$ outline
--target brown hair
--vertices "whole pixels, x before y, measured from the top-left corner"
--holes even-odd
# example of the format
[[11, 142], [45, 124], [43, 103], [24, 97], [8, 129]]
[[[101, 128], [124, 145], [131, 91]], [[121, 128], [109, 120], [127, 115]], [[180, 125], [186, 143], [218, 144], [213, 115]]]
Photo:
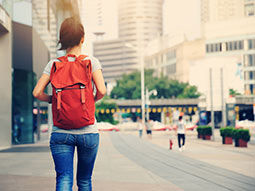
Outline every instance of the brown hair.
[[59, 50], [65, 50], [69, 48], [71, 48], [79, 44], [82, 38], [85, 35], [83, 26], [78, 18], [70, 17], [71, 18], [66, 18], [61, 25], [59, 38], [60, 38], [58, 42], [59, 44], [60, 42], [61, 46]]

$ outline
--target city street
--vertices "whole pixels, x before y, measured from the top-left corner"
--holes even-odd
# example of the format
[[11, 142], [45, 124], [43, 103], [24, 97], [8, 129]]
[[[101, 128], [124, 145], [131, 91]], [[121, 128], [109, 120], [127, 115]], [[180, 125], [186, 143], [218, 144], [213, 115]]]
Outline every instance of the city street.
[[[100, 148], [96, 163], [93, 179], [93, 185], [95, 191], [158, 191], [183, 190], [194, 191], [217, 190], [221, 191], [228, 190], [254, 190], [255, 186], [255, 145], [249, 145], [248, 148], [236, 148], [232, 145], [221, 145], [219, 136], [214, 142], [210, 141], [197, 140], [194, 132], [187, 134], [187, 140], [186, 149], [181, 152], [178, 151], [176, 138], [173, 132], [153, 132], [151, 139], [144, 135], [140, 140], [137, 131], [126, 132], [100, 133]], [[48, 139], [32, 145], [21, 145], [5, 150], [0, 151], [0, 191], [29, 191], [31, 190], [44, 191], [54, 190], [55, 178], [53, 163], [48, 146]], [[173, 150], [169, 150], [169, 138], [174, 141]]]

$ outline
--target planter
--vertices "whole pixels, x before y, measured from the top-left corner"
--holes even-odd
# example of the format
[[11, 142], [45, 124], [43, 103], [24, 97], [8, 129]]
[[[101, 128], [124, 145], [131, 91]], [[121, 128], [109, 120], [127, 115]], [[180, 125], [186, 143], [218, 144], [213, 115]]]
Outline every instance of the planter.
[[206, 140], [211, 140], [211, 135], [204, 135], [203, 139]]
[[225, 144], [225, 138], [226, 137], [222, 136], [222, 144]]
[[239, 147], [239, 140], [238, 139], [234, 139], [235, 145], [235, 147]]
[[224, 144], [232, 144], [233, 142], [233, 141], [232, 137], [224, 137]]
[[247, 147], [247, 142], [241, 139], [239, 139], [238, 144], [239, 142], [239, 147]]

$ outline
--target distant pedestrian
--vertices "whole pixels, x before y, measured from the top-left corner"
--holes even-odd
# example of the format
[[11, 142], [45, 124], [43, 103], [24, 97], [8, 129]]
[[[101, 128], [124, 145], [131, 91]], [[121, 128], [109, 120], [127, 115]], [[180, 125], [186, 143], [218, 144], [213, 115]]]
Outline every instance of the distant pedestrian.
[[[77, 157], [78, 161], [77, 168], [77, 185], [79, 191], [92, 191], [91, 178], [98, 149], [99, 141], [99, 135], [95, 115], [95, 102], [104, 97], [106, 89], [99, 61], [96, 58], [87, 56], [81, 54], [81, 50], [84, 39], [84, 28], [78, 19], [72, 17], [65, 19], [60, 28], [60, 38], [61, 50], [66, 50], [66, 55], [50, 61], [47, 65], [33, 92], [34, 96], [41, 101], [52, 103], [53, 123], [52, 132], [50, 140], [50, 148], [55, 165], [56, 177], [56, 191], [72, 191], [73, 183], [73, 161], [75, 148], [77, 148]], [[43, 92], [49, 83], [51, 83], [53, 91], [51, 96]], [[94, 83], [96, 88], [96, 93], [93, 93]]]
[[144, 125], [142, 122], [142, 121], [140, 117], [137, 117], [137, 128], [139, 132], [139, 137], [141, 138], [143, 133]]
[[151, 140], [152, 136], [152, 121], [151, 120], [147, 120], [146, 118], [146, 124], [145, 122], [146, 127], [146, 131], [149, 139], [150, 138]]
[[[176, 129], [177, 133], [178, 141], [179, 151], [181, 151], [185, 149], [185, 124], [183, 120], [183, 116], [179, 116], [179, 120], [178, 120]], [[182, 144], [181, 142], [182, 140]]]

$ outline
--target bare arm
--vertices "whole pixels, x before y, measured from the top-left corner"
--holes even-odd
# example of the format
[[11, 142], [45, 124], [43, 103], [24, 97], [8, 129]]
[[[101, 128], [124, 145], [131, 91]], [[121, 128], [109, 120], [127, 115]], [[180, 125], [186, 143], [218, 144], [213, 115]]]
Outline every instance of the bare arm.
[[38, 99], [38, 100], [47, 102], [51, 102], [51, 96], [48, 95], [44, 93], [45, 88], [46, 88], [50, 81], [50, 76], [46, 74], [42, 74], [41, 78], [40, 78], [35, 87], [33, 91], [33, 96]]
[[97, 70], [92, 73], [92, 77], [94, 82], [96, 86], [97, 92], [96, 91], [95, 101], [97, 101], [103, 98], [106, 93], [106, 89], [104, 80], [103, 76], [102, 71], [103, 70], [99, 69]]

